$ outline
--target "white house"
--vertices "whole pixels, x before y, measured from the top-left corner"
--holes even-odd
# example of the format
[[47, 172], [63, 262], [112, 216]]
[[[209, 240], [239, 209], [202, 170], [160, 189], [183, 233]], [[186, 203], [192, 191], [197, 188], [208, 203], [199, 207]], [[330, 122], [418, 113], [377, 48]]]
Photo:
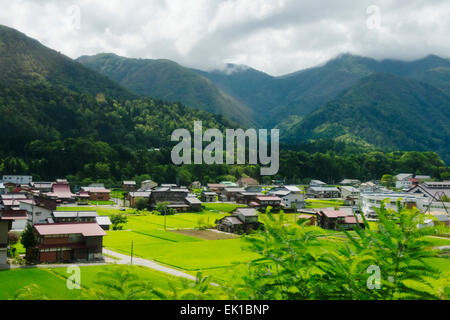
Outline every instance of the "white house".
[[299, 192], [297, 192], [286, 190], [280, 190], [270, 193], [270, 194], [278, 197], [282, 200], [281, 202], [284, 207], [290, 209], [295, 205], [295, 208], [299, 209], [301, 208], [305, 208], [305, 206], [304, 195]]
[[32, 181], [32, 176], [16, 175], [4, 175], [3, 178], [3, 182], [4, 184], [8, 183], [12, 183], [18, 185], [27, 185], [31, 183]]
[[406, 193], [391, 192], [391, 193], [360, 193], [359, 203], [362, 211], [367, 217], [376, 218], [377, 216], [375, 208], [381, 208], [381, 202], [384, 201], [385, 207], [389, 209], [397, 210], [397, 202], [400, 201], [401, 205], [410, 208], [416, 208], [422, 212], [426, 210], [430, 200], [422, 195], [417, 195]]
[[396, 181], [396, 188], [401, 189], [407, 189], [411, 188], [412, 184], [411, 179], [413, 178], [413, 174], [407, 173], [402, 173], [400, 174], [399, 174], [394, 177]]
[[0, 195], [5, 193], [5, 187], [3, 183], [4, 182], [0, 182]]
[[52, 210], [49, 209], [32, 203], [26, 202], [20, 202], [20, 208], [21, 210], [25, 210], [27, 212], [28, 218], [27, 222], [33, 225], [36, 224], [40, 224], [47, 223], [51, 222], [52, 218]]
[[341, 197], [345, 199], [348, 197], [354, 198], [358, 198], [360, 194], [359, 188], [358, 190], [357, 188], [350, 186], [342, 186], [341, 188], [340, 186], [341, 193]]

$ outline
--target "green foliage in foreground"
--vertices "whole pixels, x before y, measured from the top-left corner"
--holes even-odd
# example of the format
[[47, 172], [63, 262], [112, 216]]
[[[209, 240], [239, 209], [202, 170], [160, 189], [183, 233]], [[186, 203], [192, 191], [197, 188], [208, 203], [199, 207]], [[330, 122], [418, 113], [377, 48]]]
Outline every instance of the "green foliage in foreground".
[[349, 241], [337, 250], [321, 252], [313, 249], [320, 244], [319, 240], [322, 234], [313, 228], [302, 226], [300, 228], [288, 227], [284, 216], [280, 215], [278, 219], [268, 214], [265, 231], [248, 238], [251, 250], [259, 253], [263, 258], [252, 261], [248, 274], [243, 275], [244, 283], [231, 289], [233, 298], [246, 299], [352, 299], [362, 300], [409, 299], [449, 299], [450, 281], [448, 274], [440, 274], [439, 270], [429, 264], [430, 258], [436, 257], [436, 252], [427, 248], [428, 243], [423, 237], [437, 233], [435, 226], [420, 229], [416, 226], [425, 219], [421, 213], [400, 208], [398, 212], [387, 211], [384, 206], [378, 211], [379, 221], [375, 232], [364, 219], [366, 229], [356, 228], [354, 232], [344, 232]]

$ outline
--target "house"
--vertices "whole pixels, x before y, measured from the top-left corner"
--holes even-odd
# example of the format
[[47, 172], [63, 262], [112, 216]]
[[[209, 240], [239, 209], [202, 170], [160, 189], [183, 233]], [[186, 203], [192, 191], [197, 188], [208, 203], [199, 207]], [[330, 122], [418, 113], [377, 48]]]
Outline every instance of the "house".
[[340, 196], [340, 192], [338, 188], [329, 186], [310, 186], [307, 190], [306, 194], [308, 198], [339, 198]]
[[54, 182], [31, 182], [30, 185], [33, 189], [38, 191], [42, 193], [51, 192], [52, 188], [52, 186]]
[[159, 185], [155, 182], [151, 180], [144, 180], [146, 181], [142, 181], [141, 186], [139, 190], [140, 191], [148, 191], [158, 186]]
[[223, 192], [223, 194], [225, 201], [236, 201], [236, 197], [238, 193], [245, 192], [245, 190], [244, 188], [234, 187], [226, 187]]
[[96, 222], [96, 218], [100, 215], [95, 211], [53, 211], [52, 214], [53, 219], [52, 219], [54, 223], [67, 223], [80, 222], [87, 223]]
[[216, 221], [217, 225], [217, 230], [230, 233], [248, 233], [261, 227], [263, 224], [258, 221], [258, 215], [256, 210], [252, 208], [238, 208], [233, 211], [231, 215]]
[[409, 209], [416, 208], [421, 211], [424, 211], [429, 205], [431, 201], [421, 194], [402, 193], [396, 192], [387, 192], [385, 193], [360, 193], [359, 204], [364, 215], [369, 218], [377, 218], [377, 214], [375, 208], [380, 208], [383, 201], [386, 208], [387, 209], [397, 210], [397, 204], [399, 200], [401, 205]]
[[199, 181], [195, 181], [193, 182], [189, 185], [189, 189], [191, 190], [196, 189], [200, 189], [202, 186], [200, 182]]
[[18, 212], [19, 211], [4, 211], [0, 213], [0, 266], [8, 264], [7, 263], [8, 239], [8, 232], [11, 230], [13, 222], [18, 221], [25, 221], [26, 223], [27, 218], [26, 213], [22, 211]]
[[203, 191], [201, 194], [201, 201], [204, 202], [216, 202], [217, 200], [217, 194], [218, 193], [214, 192]]
[[10, 193], [8, 194], [4, 194], [0, 196], [0, 209], [7, 210], [14, 210], [19, 208], [20, 206], [20, 201], [22, 201], [27, 200], [27, 196], [25, 194], [21, 193], [16, 193], [14, 194]]
[[268, 195], [273, 195], [278, 197], [282, 199], [282, 204], [284, 208], [290, 209], [294, 208], [294, 204], [297, 209], [305, 208], [305, 204], [304, 197], [301, 190], [296, 186], [286, 185], [288, 186], [278, 186], [271, 189], [268, 193]]
[[324, 209], [317, 212], [317, 225], [325, 229], [334, 230], [338, 230], [342, 229], [347, 230], [359, 225], [360, 227], [364, 228], [364, 224], [360, 218], [359, 224], [354, 215], [345, 212], [340, 210], [326, 210]]
[[109, 216], [97, 216], [96, 219], [97, 224], [104, 230], [110, 230], [110, 225], [111, 227], [112, 223]]
[[158, 203], [165, 202], [169, 203], [168, 207], [177, 211], [181, 212], [190, 210], [197, 211], [201, 210], [201, 201], [194, 197], [188, 197], [189, 192], [188, 189], [179, 189], [163, 188], [159, 188], [152, 191], [149, 198], [149, 206], [151, 210], [155, 210]]
[[123, 181], [123, 182], [122, 186], [123, 190], [130, 191], [135, 191], [136, 189], [136, 182], [134, 181]]
[[129, 192], [126, 197], [130, 202], [130, 207], [136, 208], [136, 204], [139, 199], [147, 199], [147, 202], [150, 197], [151, 193], [151, 191], [136, 191], [134, 192]]
[[184, 200], [188, 203], [190, 211], [198, 212], [202, 210], [202, 202], [197, 197], [193, 196], [187, 196]]
[[255, 201], [257, 196], [263, 196], [264, 194], [260, 192], [253, 192], [245, 191], [243, 192], [238, 192], [236, 195], [236, 203], [241, 204], [249, 205], [250, 203]]
[[4, 182], [0, 182], [0, 195], [4, 194], [6, 193], [6, 189], [4, 184], [2, 183]]
[[280, 190], [269, 194], [279, 197], [284, 208], [287, 209], [298, 209], [305, 208], [306, 206], [304, 198], [304, 195], [299, 192], [292, 191], [288, 190]]
[[238, 186], [242, 188], [245, 188], [251, 186], [258, 186], [259, 184], [257, 180], [250, 177], [241, 177], [237, 182]]
[[398, 189], [408, 189], [412, 186], [411, 179], [413, 178], [413, 174], [407, 173], [401, 173], [395, 176], [394, 177], [394, 178], [396, 182], [395, 187]]
[[340, 187], [341, 196], [344, 200], [344, 204], [347, 205], [353, 206], [357, 204], [358, 202], [359, 197], [360, 193], [359, 189], [356, 188], [352, 186], [344, 186]]
[[37, 224], [33, 226], [37, 237], [37, 244], [35, 248], [27, 248], [27, 255], [30, 257], [35, 257], [38, 262], [43, 263], [83, 260], [89, 261], [102, 259], [103, 236], [107, 235], [105, 231], [95, 222], [89, 223], [66, 223], [44, 224]]
[[429, 181], [422, 183], [412, 187], [407, 193], [414, 194], [421, 194], [426, 197], [428, 197], [434, 201], [442, 201], [444, 197], [450, 198], [450, 181], [434, 182]]
[[207, 186], [210, 191], [215, 192], [218, 194], [221, 194], [226, 187], [226, 185], [222, 184], [216, 184], [208, 183]]
[[3, 175], [3, 179], [2, 180], [4, 184], [10, 183], [16, 185], [27, 185], [31, 183], [32, 181], [32, 176], [20, 175]]
[[77, 197], [76, 195], [71, 192], [70, 187], [67, 181], [63, 180], [57, 180], [52, 186], [52, 191], [47, 193], [43, 193], [44, 196], [50, 199], [54, 200], [58, 203], [72, 203], [76, 201]]
[[360, 185], [361, 183], [361, 181], [356, 179], [343, 179], [339, 184], [339, 185], [346, 186], [351, 186]]
[[257, 196], [254, 201], [249, 204], [250, 206], [254, 208], [258, 208], [260, 211], [265, 212], [268, 206], [272, 207], [273, 212], [278, 212], [281, 208], [281, 198], [280, 198], [276, 196]]
[[91, 201], [109, 201], [110, 199], [111, 190], [104, 187], [98, 186], [100, 187], [81, 187], [81, 190], [84, 191], [83, 195], [80, 191], [80, 195], [83, 196], [87, 192]]
[[45, 203], [40, 202], [36, 199], [34, 203], [25, 202], [21, 201], [20, 204], [20, 209], [27, 212], [28, 219], [28, 223], [33, 225], [36, 224], [41, 224], [48, 223], [53, 220], [52, 212], [57, 209], [50, 206], [50, 208], [45, 205]]

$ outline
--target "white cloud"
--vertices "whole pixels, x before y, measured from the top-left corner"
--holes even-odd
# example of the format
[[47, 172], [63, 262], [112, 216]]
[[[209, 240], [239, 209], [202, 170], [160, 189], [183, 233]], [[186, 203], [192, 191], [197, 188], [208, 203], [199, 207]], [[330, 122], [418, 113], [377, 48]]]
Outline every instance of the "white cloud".
[[[203, 69], [219, 68], [227, 62], [247, 65], [274, 75], [279, 75], [320, 64], [344, 51], [380, 59], [384, 58], [415, 59], [432, 53], [446, 57], [450, 56], [450, 42], [448, 36], [450, 29], [450, 2], [446, 0], [413, 0], [407, 1], [377, 0], [343, 1], [299, 0], [150, 0], [146, 1], [92, 0], [69, 1], [65, 0], [1, 0], [0, 23], [15, 28], [40, 41], [44, 44], [73, 58], [86, 54], [112, 52], [129, 57], [144, 58], [167, 58], [188, 66]], [[366, 11], [369, 6], [377, 6], [380, 10], [379, 28], [367, 28], [367, 20], [372, 17]]]

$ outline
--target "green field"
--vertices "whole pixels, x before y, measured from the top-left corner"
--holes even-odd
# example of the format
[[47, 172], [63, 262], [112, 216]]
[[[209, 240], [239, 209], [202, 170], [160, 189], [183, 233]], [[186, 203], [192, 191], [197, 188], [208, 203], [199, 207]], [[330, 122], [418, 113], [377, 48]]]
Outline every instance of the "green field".
[[[65, 267], [57, 268], [29, 268], [6, 270], [0, 271], [0, 300], [5, 300], [12, 299], [16, 291], [26, 286], [33, 284], [37, 284], [47, 298], [54, 300], [75, 300], [83, 298], [82, 292], [87, 288], [96, 288], [97, 272], [104, 271], [114, 266], [90, 266], [88, 267], [81, 267], [81, 290], [69, 290], [66, 285], [67, 277], [71, 276], [68, 274]], [[180, 279], [166, 274], [146, 268], [137, 266], [129, 266], [136, 274], [144, 280], [150, 281], [156, 288], [169, 289], [169, 282], [179, 283]]]

